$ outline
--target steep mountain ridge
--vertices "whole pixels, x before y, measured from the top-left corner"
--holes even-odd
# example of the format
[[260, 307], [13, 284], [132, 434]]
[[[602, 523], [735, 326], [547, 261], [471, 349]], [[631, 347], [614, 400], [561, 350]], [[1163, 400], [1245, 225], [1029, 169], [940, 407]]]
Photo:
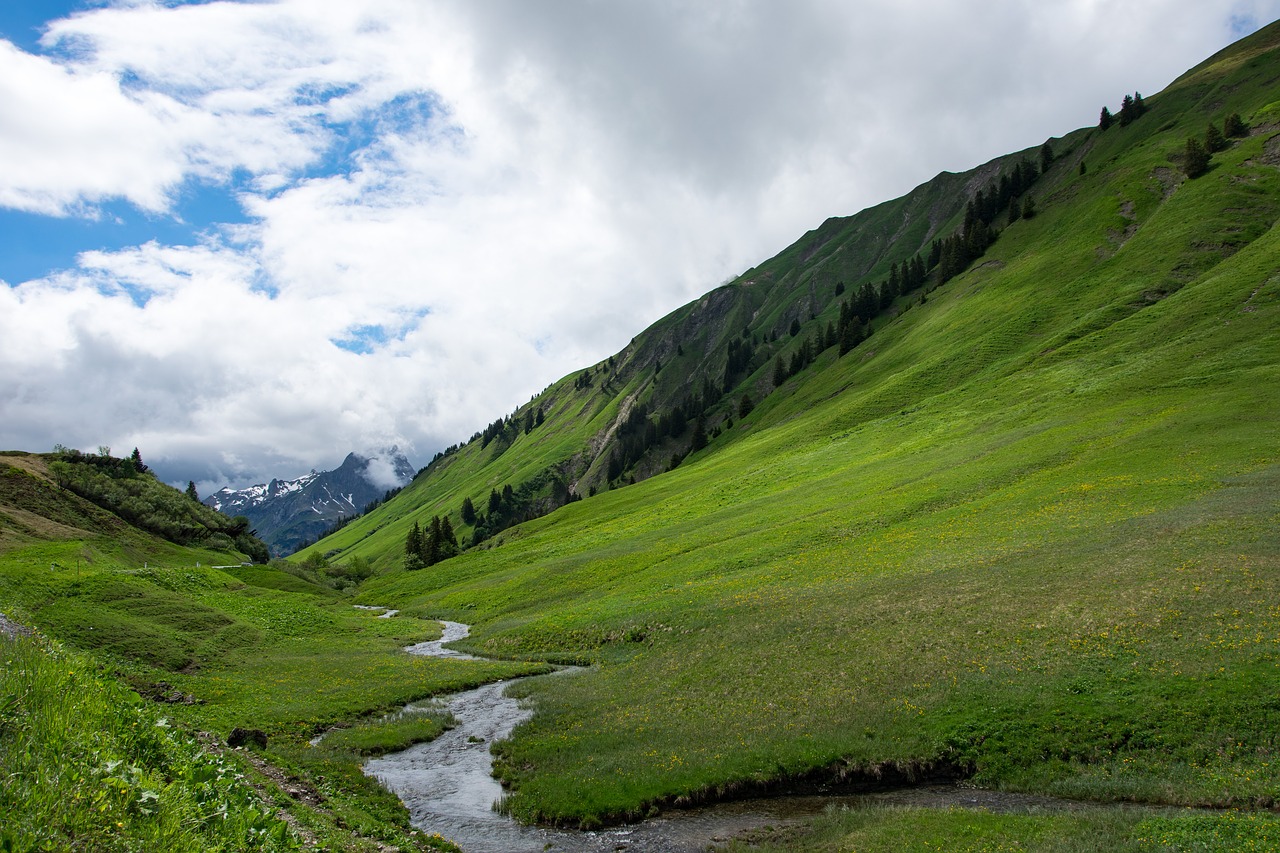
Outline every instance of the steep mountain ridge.
[[[416, 516], [452, 513], [454, 527], [470, 535], [473, 527], [457, 518], [463, 494], [480, 507], [491, 490], [531, 485], [532, 496], [520, 509], [515, 521], [543, 514], [571, 500], [667, 471], [691, 451], [699, 415], [708, 434], [726, 429], [739, 417], [743, 394], [758, 402], [774, 391], [773, 361], [791, 359], [806, 339], [839, 321], [842, 302], [863, 287], [880, 284], [892, 267], [929, 250], [931, 243], [961, 225], [972, 193], [1038, 153], [1039, 146], [998, 158], [965, 173], [942, 173], [905, 196], [847, 217], [831, 218], [776, 256], [657, 321], [611, 358], [562, 379], [493, 425], [497, 437], [490, 441], [481, 433], [439, 455], [406, 490], [405, 499], [358, 520], [325, 542], [325, 550], [341, 552], [337, 559], [359, 554], [386, 568], [399, 559], [373, 531], [386, 529], [403, 539]], [[664, 418], [677, 418], [675, 434], [650, 435], [622, 464], [611, 466], [613, 454], [623, 452], [626, 421], [640, 403], [644, 419], [659, 427]], [[1064, 171], [1077, 162], [1089, 132], [1079, 131], [1054, 142]], [[870, 327], [880, 327], [919, 300], [919, 292], [900, 298], [870, 320]], [[730, 370], [735, 344], [750, 342], [750, 354]], [[540, 411], [545, 420], [526, 433], [520, 425]], [[799, 323], [800, 333], [791, 336], [792, 323]], [[643, 437], [644, 424], [631, 424]]]
[[[269, 484], [259, 484], [242, 489], [224, 488], [205, 498], [205, 504], [228, 515], [242, 515], [248, 518], [262, 540], [267, 543], [275, 556], [290, 554], [340, 523], [361, 513], [372, 503], [379, 501], [411, 480], [415, 472], [411, 462], [394, 446], [379, 456], [367, 456], [351, 452], [336, 470], [321, 472], [314, 471], [293, 480], [272, 479]], [[371, 464], [387, 469], [374, 474], [370, 472]]]

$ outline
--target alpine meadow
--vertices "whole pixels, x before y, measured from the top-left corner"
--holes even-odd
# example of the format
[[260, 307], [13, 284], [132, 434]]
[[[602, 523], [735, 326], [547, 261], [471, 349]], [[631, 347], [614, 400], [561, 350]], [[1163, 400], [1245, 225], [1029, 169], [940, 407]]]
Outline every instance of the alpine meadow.
[[[364, 758], [435, 738], [451, 721], [443, 713], [386, 716], [409, 702], [572, 663], [585, 668], [566, 676], [527, 678], [510, 687], [534, 712], [493, 749], [504, 811], [520, 822], [592, 830], [705, 804], [794, 790], [857, 791], [935, 783], [1059, 798], [1071, 809], [1011, 812], [870, 805], [719, 843], [722, 850], [1270, 850], [1280, 839], [1280, 230], [1280, 21], [1213, 56], [1155, 94], [1133, 93], [1091, 125], [958, 174], [943, 173], [895, 201], [822, 223], [784, 251], [647, 328], [614, 356], [570, 375], [435, 457], [407, 486], [286, 560], [242, 565], [267, 550], [247, 529], [156, 483], [141, 462], [66, 452], [0, 456], [0, 611], [35, 632], [0, 640], [0, 848], [16, 850], [456, 849], [359, 770]], [[439, 619], [470, 624], [472, 634], [455, 646], [483, 660], [411, 657], [402, 647], [439, 636]], [[262, 735], [254, 746], [224, 746], [234, 729]], [[389, 619], [351, 605], [396, 608]]]

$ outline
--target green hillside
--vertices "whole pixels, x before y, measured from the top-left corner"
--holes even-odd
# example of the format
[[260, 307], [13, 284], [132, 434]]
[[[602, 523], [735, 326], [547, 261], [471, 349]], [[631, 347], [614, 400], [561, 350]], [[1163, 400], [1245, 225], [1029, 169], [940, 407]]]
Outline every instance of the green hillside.
[[[1064, 850], [1273, 849], [1277, 844], [1280, 621], [1280, 24], [1274, 24], [1207, 61], [1103, 128], [1083, 128], [960, 174], [942, 174], [900, 199], [820, 225], [782, 253], [654, 324], [613, 357], [565, 378], [438, 457], [403, 491], [287, 562], [247, 566], [243, 524], [193, 515], [182, 494], [157, 491], [122, 459], [0, 455], [0, 612], [37, 633], [0, 642], [0, 848], [448, 850], [446, 840], [411, 831], [400, 803], [358, 772], [361, 756], [433, 737], [449, 721], [434, 717], [389, 725], [382, 713], [416, 699], [574, 661], [594, 665], [572, 676], [521, 682], [538, 713], [496, 749], [516, 817], [587, 826], [796, 783], [829, 787], [939, 779], [1096, 801], [1092, 808], [1055, 815], [861, 808], [737, 849]], [[438, 634], [437, 616], [473, 624], [469, 648], [498, 662], [413, 658], [400, 648]], [[409, 531], [446, 529], [458, 540], [407, 562]], [[1112, 802], [1212, 807], [1223, 811], [1116, 811]], [[259, 729], [267, 747], [225, 748], [234, 727]], [[354, 602], [402, 608], [389, 620], [351, 607]], [[1194, 154], [1223, 136], [1201, 175]], [[354, 726], [312, 747], [316, 733]]]
[[[987, 785], [1107, 800], [1251, 807], [1280, 798], [1273, 756], [1280, 707], [1265, 686], [1276, 680], [1280, 382], [1280, 100], [1280, 27], [1274, 24], [1177, 79], [1132, 120], [1051, 140], [1052, 162], [1026, 191], [1036, 215], [992, 220], [998, 237], [959, 275], [929, 277], [876, 312], [867, 338], [842, 357], [826, 332], [858, 290], [966, 226], [966, 205], [1039, 145], [962, 175], [942, 175], [900, 200], [824, 225], [778, 256], [649, 328], [612, 359], [556, 383], [492, 431], [446, 453], [398, 497], [312, 548], [335, 563], [361, 556], [379, 569], [360, 597], [475, 623], [472, 648], [492, 656], [600, 662], [578, 678], [528, 686], [539, 712], [502, 750], [501, 772], [512, 785], [511, 809], [522, 818], [590, 823], [811, 774], [833, 778], [938, 772]], [[447, 513], [465, 546], [472, 528], [458, 514], [464, 497], [479, 507], [506, 484], [532, 516], [556, 506], [555, 491], [585, 498], [492, 534], [464, 553], [418, 572], [400, 569], [408, 528]], [[654, 424], [691, 399], [710, 443], [690, 454], [696, 425], [661, 437], [611, 479], [606, 470], [636, 405]], [[1186, 177], [1187, 141], [1236, 112], [1247, 125], [1197, 178]], [[813, 340], [811, 360], [774, 388], [775, 367]], [[752, 341], [749, 363], [725, 376], [730, 341]], [[540, 410], [546, 420], [527, 432], [519, 425]]]

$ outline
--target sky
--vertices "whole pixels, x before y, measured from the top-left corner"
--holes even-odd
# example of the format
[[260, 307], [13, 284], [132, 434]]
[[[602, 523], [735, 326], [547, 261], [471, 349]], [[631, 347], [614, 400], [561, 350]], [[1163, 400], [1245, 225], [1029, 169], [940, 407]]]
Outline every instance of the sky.
[[655, 320], [778, 252], [823, 221], [897, 197], [942, 171], [960, 171], [1092, 123], [1134, 90], [1148, 98], [1202, 59], [1280, 16], [1280, 0], [659, 0], [637, 3], [584, 0], [279, 0], [275, 2], [156, 2], [152, 0], [19, 0], [0, 4], [0, 448], [44, 452], [57, 444], [124, 455], [136, 447], [162, 478], [210, 492], [336, 467], [347, 454], [399, 446], [419, 466], [563, 376], [612, 355]]

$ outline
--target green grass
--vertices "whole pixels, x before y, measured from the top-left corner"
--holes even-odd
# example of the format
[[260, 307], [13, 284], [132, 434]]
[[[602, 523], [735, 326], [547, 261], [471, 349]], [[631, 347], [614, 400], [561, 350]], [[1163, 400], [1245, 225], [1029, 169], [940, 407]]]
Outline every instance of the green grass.
[[849, 851], [868, 853], [951, 851], [958, 853], [994, 853], [998, 851], [1026, 851], [1030, 853], [1089, 853], [1100, 850], [1134, 853], [1161, 851], [1261, 851], [1274, 849], [1280, 841], [1280, 820], [1273, 815], [1233, 812], [1214, 814], [1153, 813], [1149, 810], [1122, 810], [1089, 808], [1067, 811], [1028, 810], [1017, 814], [999, 814], [980, 810], [874, 806], [833, 809], [807, 827], [773, 827], [722, 848], [726, 853], [781, 853], [794, 850], [822, 853]]
[[353, 727], [330, 731], [320, 743], [327, 750], [346, 751], [361, 756], [375, 756], [403, 750], [415, 744], [433, 740], [453, 725], [452, 716], [442, 708], [425, 708], [411, 707], [382, 719]]
[[194, 850], [298, 850], [299, 839], [272, 808], [242, 783], [243, 769], [235, 760], [221, 760], [204, 753], [196, 742], [174, 729], [173, 724], [100, 671], [93, 659], [32, 640], [10, 641], [0, 638], [0, 763], [6, 774], [0, 789], [0, 848], [17, 851], [62, 849], [183, 851]]

